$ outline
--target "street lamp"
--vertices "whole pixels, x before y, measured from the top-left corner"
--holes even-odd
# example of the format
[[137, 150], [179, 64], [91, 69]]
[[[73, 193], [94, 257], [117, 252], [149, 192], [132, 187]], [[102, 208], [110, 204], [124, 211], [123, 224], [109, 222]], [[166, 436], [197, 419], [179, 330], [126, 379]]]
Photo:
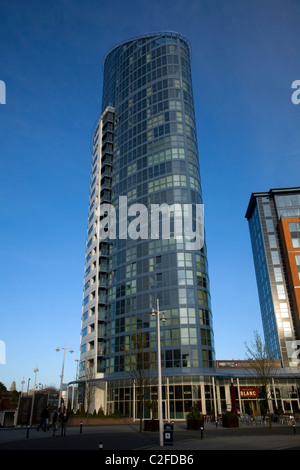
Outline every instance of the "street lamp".
[[65, 342], [65, 346], [63, 347], [57, 347], [56, 350], [58, 352], [62, 349], [64, 350], [63, 361], [62, 367], [61, 380], [59, 396], [58, 408], [60, 408], [61, 404], [62, 392], [63, 383], [64, 367], [65, 357], [65, 353], [67, 349], [70, 350], [71, 355], [74, 352], [72, 348], [67, 348], [66, 345], [66, 340]]
[[151, 316], [157, 316], [157, 353], [158, 375], [158, 406], [159, 424], [160, 446], [163, 446], [163, 427], [162, 406], [162, 388], [161, 365], [161, 358], [160, 335], [160, 320], [165, 323], [165, 318], [163, 314], [165, 312], [159, 310], [159, 301], [157, 298], [157, 310], [152, 308]]
[[36, 367], [33, 372], [35, 373], [34, 387], [34, 391], [36, 387], [36, 382], [37, 374], [39, 371], [38, 367], [37, 369], [37, 364]]

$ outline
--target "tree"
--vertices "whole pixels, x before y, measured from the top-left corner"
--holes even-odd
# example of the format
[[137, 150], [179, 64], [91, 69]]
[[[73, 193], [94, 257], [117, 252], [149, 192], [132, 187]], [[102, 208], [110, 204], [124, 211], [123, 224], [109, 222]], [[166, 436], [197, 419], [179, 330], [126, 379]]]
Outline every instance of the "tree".
[[144, 410], [145, 387], [152, 376], [152, 370], [150, 366], [150, 354], [147, 348], [149, 347], [147, 334], [142, 332], [142, 328], [139, 326], [137, 333], [134, 333], [131, 337], [131, 346], [123, 346], [124, 356], [124, 361], [125, 371], [136, 386], [137, 395], [138, 395], [140, 415], [140, 421], [139, 432], [142, 432], [142, 426]]
[[267, 407], [269, 419], [269, 426], [272, 427], [270, 404], [271, 400], [272, 380], [276, 374], [276, 370], [274, 366], [274, 360], [269, 353], [266, 345], [257, 331], [254, 331], [254, 341], [249, 345], [245, 344], [247, 357], [250, 362], [246, 368], [259, 388], [264, 400], [265, 400]]
[[88, 417], [90, 412], [90, 408], [95, 396], [95, 382], [92, 380], [94, 376], [94, 367], [93, 362], [86, 360], [84, 366], [85, 374], [84, 379], [85, 377], [85, 395], [86, 415], [88, 419]]

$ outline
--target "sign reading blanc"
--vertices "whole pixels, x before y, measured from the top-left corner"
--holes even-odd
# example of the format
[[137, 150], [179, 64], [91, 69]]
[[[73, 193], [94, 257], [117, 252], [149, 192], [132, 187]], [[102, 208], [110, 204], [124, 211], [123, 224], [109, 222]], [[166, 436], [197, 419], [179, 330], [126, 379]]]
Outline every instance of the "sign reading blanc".
[[243, 398], [259, 398], [259, 391], [258, 387], [240, 387], [240, 397]]
[[164, 204], [150, 204], [150, 212], [144, 204], [134, 204], [128, 207], [127, 202], [127, 196], [120, 196], [118, 202], [118, 210], [111, 204], [102, 204], [98, 207], [100, 220], [98, 235], [100, 240], [129, 239], [135, 240], [142, 239], [170, 239], [173, 237], [178, 243], [185, 243], [186, 250], [200, 250], [204, 244], [204, 204], [176, 204], [170, 205]]
[[1, 80], [0, 81], [0, 104], [6, 104], [6, 89], [5, 82]]

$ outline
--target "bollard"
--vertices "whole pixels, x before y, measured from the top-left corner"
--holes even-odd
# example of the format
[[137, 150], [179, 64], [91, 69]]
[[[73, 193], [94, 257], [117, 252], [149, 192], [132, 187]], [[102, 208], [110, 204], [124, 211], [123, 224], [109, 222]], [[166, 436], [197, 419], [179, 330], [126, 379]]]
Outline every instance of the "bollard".
[[296, 426], [294, 421], [293, 426], [293, 434], [296, 435]]
[[29, 434], [30, 426], [28, 426], [27, 429], [26, 438], [29, 438]]
[[203, 426], [201, 426], [201, 440], [203, 440]]
[[100, 442], [98, 448], [98, 450], [103, 450], [103, 444], [104, 443]]
[[82, 432], [82, 421], [80, 421], [80, 435]]

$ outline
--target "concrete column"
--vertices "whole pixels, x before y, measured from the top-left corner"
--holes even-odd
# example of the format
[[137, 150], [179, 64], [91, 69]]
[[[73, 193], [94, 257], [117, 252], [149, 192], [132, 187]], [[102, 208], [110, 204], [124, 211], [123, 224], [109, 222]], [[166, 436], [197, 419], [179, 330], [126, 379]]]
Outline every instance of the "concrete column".
[[216, 377], [212, 376], [212, 380], [213, 396], [214, 405], [215, 421], [217, 418], [217, 413], [218, 415], [217, 406], [216, 397], [215, 382], [215, 378]]
[[203, 381], [201, 381], [200, 385], [201, 393], [201, 397], [202, 411], [203, 415], [206, 415], [206, 408], [205, 391], [205, 386]]
[[230, 384], [226, 385], [225, 386], [225, 391], [226, 407], [227, 411], [230, 411], [231, 409], [231, 399], [230, 388]]

